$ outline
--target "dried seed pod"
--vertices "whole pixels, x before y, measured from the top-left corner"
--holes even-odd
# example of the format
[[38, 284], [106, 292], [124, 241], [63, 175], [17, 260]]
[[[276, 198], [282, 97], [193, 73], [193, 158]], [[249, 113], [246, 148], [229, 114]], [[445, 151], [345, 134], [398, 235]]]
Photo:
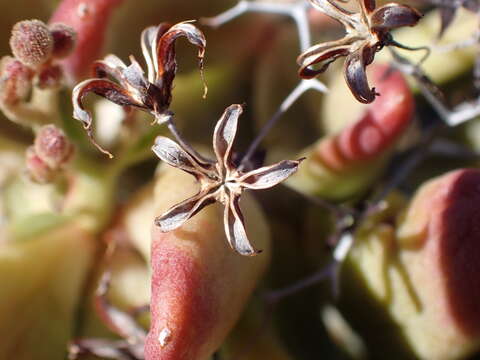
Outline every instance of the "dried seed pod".
[[36, 153], [51, 169], [57, 169], [63, 166], [71, 157], [73, 153], [73, 147], [66, 136], [63, 131], [55, 126], [50, 124], [42, 127], [35, 138], [34, 147]]
[[51, 182], [55, 176], [55, 171], [50, 168], [37, 154], [33, 146], [29, 146], [26, 151], [26, 163], [27, 173], [31, 180], [37, 183], [44, 184]]
[[14, 58], [9, 56], [5, 56], [0, 61], [0, 106], [5, 105], [13, 105], [22, 100], [27, 96], [31, 89], [32, 85], [31, 81], [34, 73], [26, 66]]
[[75, 30], [71, 27], [65, 24], [61, 23], [55, 23], [48, 26], [52, 35], [54, 43], [53, 47], [53, 51], [52, 55], [56, 58], [63, 58], [69, 55], [73, 50], [75, 46], [77, 36]]
[[25, 20], [15, 24], [12, 30], [12, 34], [10, 40], [10, 45], [13, 55], [24, 64], [33, 67], [35, 67], [44, 63], [50, 59], [53, 51], [53, 38], [47, 26], [42, 21], [36, 20]]

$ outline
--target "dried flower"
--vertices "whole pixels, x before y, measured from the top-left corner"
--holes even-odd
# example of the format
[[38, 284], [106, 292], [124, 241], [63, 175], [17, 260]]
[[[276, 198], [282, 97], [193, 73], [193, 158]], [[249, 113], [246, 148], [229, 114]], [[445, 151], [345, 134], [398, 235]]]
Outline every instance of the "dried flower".
[[158, 157], [170, 165], [192, 174], [200, 182], [200, 190], [197, 194], [174, 206], [161, 216], [154, 220], [163, 233], [176, 229], [206, 206], [216, 201], [220, 202], [225, 206], [224, 217], [224, 225], [227, 239], [231, 247], [242, 255], [254, 255], [259, 252], [250, 243], [246, 234], [243, 217], [239, 206], [240, 196], [245, 189], [259, 190], [275, 186], [297, 171], [301, 159], [297, 161], [284, 160], [273, 165], [243, 173], [236, 168], [231, 161], [233, 144], [237, 129], [238, 119], [243, 110], [241, 105], [231, 105], [225, 111], [215, 127], [213, 138], [213, 146], [217, 161], [205, 161], [167, 137], [160, 136], [156, 138], [155, 144], [152, 148]]
[[[355, 13], [348, 11], [336, 3], [346, 1], [340, 0], [309, 0], [312, 5], [329, 16], [339, 21], [346, 28], [346, 35], [341, 39], [312, 46], [298, 57], [297, 61], [300, 66], [299, 75], [304, 78], [312, 78], [325, 71], [331, 62], [342, 56], [346, 56], [344, 72], [347, 84], [357, 100], [363, 103], [371, 103], [377, 94], [374, 88], [370, 89], [366, 74], [366, 68], [374, 59], [374, 54], [385, 46], [391, 45], [400, 46], [393, 40], [389, 31], [395, 28], [406, 26], [414, 26], [422, 16], [416, 10], [408, 6], [395, 3], [390, 3], [376, 9], [375, 0], [356, 0], [359, 4], [359, 12]], [[316, 69], [311, 68], [312, 65], [317, 65]]]
[[[202, 72], [206, 41], [202, 32], [189, 22], [182, 22], [172, 26], [166, 23], [150, 27], [142, 31], [141, 42], [143, 54], [148, 70], [147, 76], [133, 56], [130, 57], [131, 65], [127, 66], [124, 62], [114, 55], [109, 55], [102, 60], [94, 63], [94, 73], [96, 78], [83, 81], [74, 88], [72, 98], [74, 109], [73, 117], [83, 123], [84, 127], [93, 143], [103, 152], [111, 155], [100, 147], [94, 140], [92, 134], [92, 118], [90, 113], [84, 109], [82, 100], [88, 93], [93, 92], [119, 105], [126, 106], [132, 106], [142, 110], [147, 111], [154, 115], [158, 123], [163, 123], [168, 119], [167, 112], [172, 96], [173, 81], [176, 73], [177, 65], [175, 58], [175, 49], [174, 45], [177, 38], [184, 36], [189, 42], [198, 47], [199, 66]], [[118, 83], [105, 78], [107, 75], [115, 79]]]
[[10, 40], [10, 44], [12, 52], [17, 59], [21, 61], [24, 65], [35, 67], [44, 63], [50, 59], [53, 48], [53, 38], [47, 26], [41, 20], [25, 20], [15, 24], [12, 30], [12, 34]]

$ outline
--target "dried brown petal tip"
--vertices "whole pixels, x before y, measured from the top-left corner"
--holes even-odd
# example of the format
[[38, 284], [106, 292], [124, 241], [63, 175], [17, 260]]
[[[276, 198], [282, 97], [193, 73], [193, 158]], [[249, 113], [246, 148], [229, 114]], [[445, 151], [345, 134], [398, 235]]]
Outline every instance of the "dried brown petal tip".
[[17, 23], [13, 26], [10, 42], [11, 49], [14, 56], [24, 64], [30, 66], [35, 67], [44, 63], [50, 59], [53, 49], [53, 38], [47, 26], [42, 22], [38, 20], [26, 20]]
[[50, 25], [50, 31], [53, 38], [53, 51], [52, 55], [56, 58], [63, 58], [69, 55], [73, 50], [75, 46], [77, 35], [73, 28], [62, 23], [56, 23]]
[[26, 98], [30, 91], [32, 86], [31, 81], [34, 73], [26, 66], [14, 58], [9, 56], [5, 56], [0, 61], [0, 106], [5, 105], [13, 105]]
[[47, 164], [51, 169], [57, 169], [63, 166], [71, 157], [73, 153], [73, 147], [62, 130], [53, 125], [46, 125], [41, 128], [36, 137], [34, 144], [34, 149], [39, 158]]

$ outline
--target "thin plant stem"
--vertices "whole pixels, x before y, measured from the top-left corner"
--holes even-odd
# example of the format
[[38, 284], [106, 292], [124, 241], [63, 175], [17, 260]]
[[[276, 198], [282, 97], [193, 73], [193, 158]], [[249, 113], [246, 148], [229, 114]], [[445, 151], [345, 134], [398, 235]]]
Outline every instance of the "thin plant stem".
[[263, 127], [260, 132], [250, 145], [239, 166], [239, 170], [242, 170], [255, 152], [261, 142], [280, 118], [298, 99], [304, 93], [309, 90], [315, 90], [321, 92], [326, 92], [327, 88], [322, 83], [315, 79], [309, 80], [301, 80], [300, 82], [285, 99], [275, 113]]

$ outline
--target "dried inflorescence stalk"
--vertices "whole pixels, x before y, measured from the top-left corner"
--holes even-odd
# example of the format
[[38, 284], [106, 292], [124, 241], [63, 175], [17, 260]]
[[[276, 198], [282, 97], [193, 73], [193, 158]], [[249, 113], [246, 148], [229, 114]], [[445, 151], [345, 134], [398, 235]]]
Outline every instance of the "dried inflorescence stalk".
[[[94, 74], [95, 78], [86, 80], [78, 84], [73, 91], [72, 98], [74, 109], [73, 117], [82, 122], [87, 134], [98, 149], [112, 157], [110, 153], [102, 148], [94, 140], [92, 130], [92, 115], [83, 107], [83, 97], [92, 92], [122, 106], [134, 107], [151, 113], [159, 124], [171, 121], [172, 113], [168, 110], [172, 99], [173, 82], [177, 69], [175, 54], [175, 41], [180, 37], [185, 37], [189, 42], [198, 47], [199, 66], [203, 77], [203, 61], [206, 43], [203, 33], [189, 21], [172, 25], [165, 23], [147, 28], [142, 32], [141, 39], [142, 51], [148, 70], [147, 75], [132, 55], [130, 58], [131, 64], [128, 66], [115, 55], [108, 55], [104, 59], [94, 63]], [[105, 78], [111, 76], [116, 82]]]
[[366, 67], [373, 62], [375, 54], [385, 46], [393, 45], [400, 46], [392, 38], [390, 31], [396, 28], [415, 25], [422, 16], [416, 10], [408, 6], [395, 3], [388, 4], [376, 9], [375, 0], [357, 0], [359, 7], [359, 12], [350, 12], [338, 4], [339, 0], [310, 0], [313, 6], [339, 22], [345, 27], [346, 35], [341, 39], [315, 45], [308, 49], [298, 57], [297, 61], [300, 66], [299, 75], [304, 78], [312, 78], [327, 70], [328, 66], [339, 57], [346, 57], [344, 72], [346, 81], [353, 95], [362, 103], [372, 103], [377, 95], [375, 89], [369, 86], [366, 73]]

